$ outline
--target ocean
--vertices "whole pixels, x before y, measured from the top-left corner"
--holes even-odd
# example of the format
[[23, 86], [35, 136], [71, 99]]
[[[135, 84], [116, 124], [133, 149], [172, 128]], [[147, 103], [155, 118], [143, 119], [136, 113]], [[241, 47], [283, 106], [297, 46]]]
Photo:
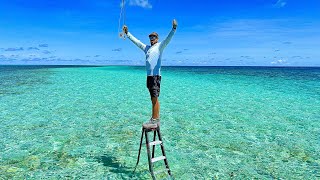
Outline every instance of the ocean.
[[[320, 68], [304, 67], [162, 67], [162, 76], [160, 100], [161, 131], [170, 168], [175, 179], [320, 179]], [[0, 179], [150, 179], [147, 158], [146, 147], [143, 146], [139, 165], [134, 176], [132, 173], [138, 154], [142, 124], [151, 118], [151, 105], [149, 93], [146, 87], [146, 73], [144, 67], [124, 66], [0, 66]], [[155, 169], [165, 168], [162, 162], [157, 162]], [[159, 178], [166, 178], [163, 173]]]

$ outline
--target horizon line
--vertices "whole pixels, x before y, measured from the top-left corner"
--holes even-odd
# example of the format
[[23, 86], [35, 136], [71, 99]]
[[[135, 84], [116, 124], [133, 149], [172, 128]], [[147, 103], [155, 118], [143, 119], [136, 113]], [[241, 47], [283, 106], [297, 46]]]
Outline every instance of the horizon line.
[[[320, 68], [320, 66], [268, 66], [260, 65], [262, 66], [256, 65], [216, 65], [162, 65], [162, 67], [260, 67], [279, 68]], [[138, 67], [145, 67], [145, 65], [97, 65], [91, 64], [93, 65], [87, 64], [88, 65], [82, 64], [84, 65], [72, 64], [0, 64], [0, 66], [77, 66], [96, 67], [115, 66], [119, 66]]]

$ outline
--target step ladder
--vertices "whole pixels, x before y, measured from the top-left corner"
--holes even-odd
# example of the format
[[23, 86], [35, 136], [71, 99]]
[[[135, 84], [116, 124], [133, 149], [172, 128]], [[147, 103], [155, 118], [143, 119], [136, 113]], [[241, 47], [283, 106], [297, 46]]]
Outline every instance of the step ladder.
[[[153, 180], [156, 180], [155, 175], [160, 173], [167, 172], [170, 178], [171, 177], [172, 178], [171, 170], [170, 170], [165, 152], [161, 135], [160, 130], [160, 124], [151, 127], [145, 124], [143, 124], [142, 129], [142, 133], [140, 143], [139, 151], [136, 165], [133, 172], [134, 173], [138, 165], [140, 157], [141, 149], [143, 141], [144, 134], [145, 136], [147, 151], [149, 167], [149, 170], [151, 174]], [[165, 169], [154, 172], [154, 168], [153, 167], [154, 163], [162, 160], [163, 160], [165, 165]], [[156, 145], [160, 145], [162, 153], [162, 156], [156, 157], [154, 157], [155, 153], [155, 147]], [[151, 142], [149, 142], [149, 138], [148, 133], [150, 132], [154, 132], [153, 141]], [[150, 146], [152, 146], [152, 155], [150, 151], [150, 150]], [[156, 140], [156, 135], [158, 135], [158, 140]]]

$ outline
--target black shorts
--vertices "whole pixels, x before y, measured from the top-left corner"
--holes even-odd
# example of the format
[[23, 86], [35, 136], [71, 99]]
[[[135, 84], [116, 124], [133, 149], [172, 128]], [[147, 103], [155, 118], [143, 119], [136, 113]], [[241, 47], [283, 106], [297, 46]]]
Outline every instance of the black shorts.
[[147, 76], [147, 87], [149, 90], [150, 96], [153, 97], [159, 97], [160, 93], [160, 92], [161, 76], [157, 75], [158, 76]]

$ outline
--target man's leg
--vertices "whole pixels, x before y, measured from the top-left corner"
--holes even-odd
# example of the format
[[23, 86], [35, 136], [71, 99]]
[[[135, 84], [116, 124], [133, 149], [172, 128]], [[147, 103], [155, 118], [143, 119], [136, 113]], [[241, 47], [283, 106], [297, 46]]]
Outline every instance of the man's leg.
[[154, 119], [158, 119], [159, 117], [160, 104], [158, 98], [156, 97], [151, 97], [152, 105], [152, 118]]
[[161, 76], [148, 76], [147, 79], [147, 88], [149, 89], [150, 97], [151, 95], [152, 109], [152, 119], [159, 119], [160, 117], [159, 113], [160, 109], [160, 104], [158, 98], [160, 94], [160, 90]]

